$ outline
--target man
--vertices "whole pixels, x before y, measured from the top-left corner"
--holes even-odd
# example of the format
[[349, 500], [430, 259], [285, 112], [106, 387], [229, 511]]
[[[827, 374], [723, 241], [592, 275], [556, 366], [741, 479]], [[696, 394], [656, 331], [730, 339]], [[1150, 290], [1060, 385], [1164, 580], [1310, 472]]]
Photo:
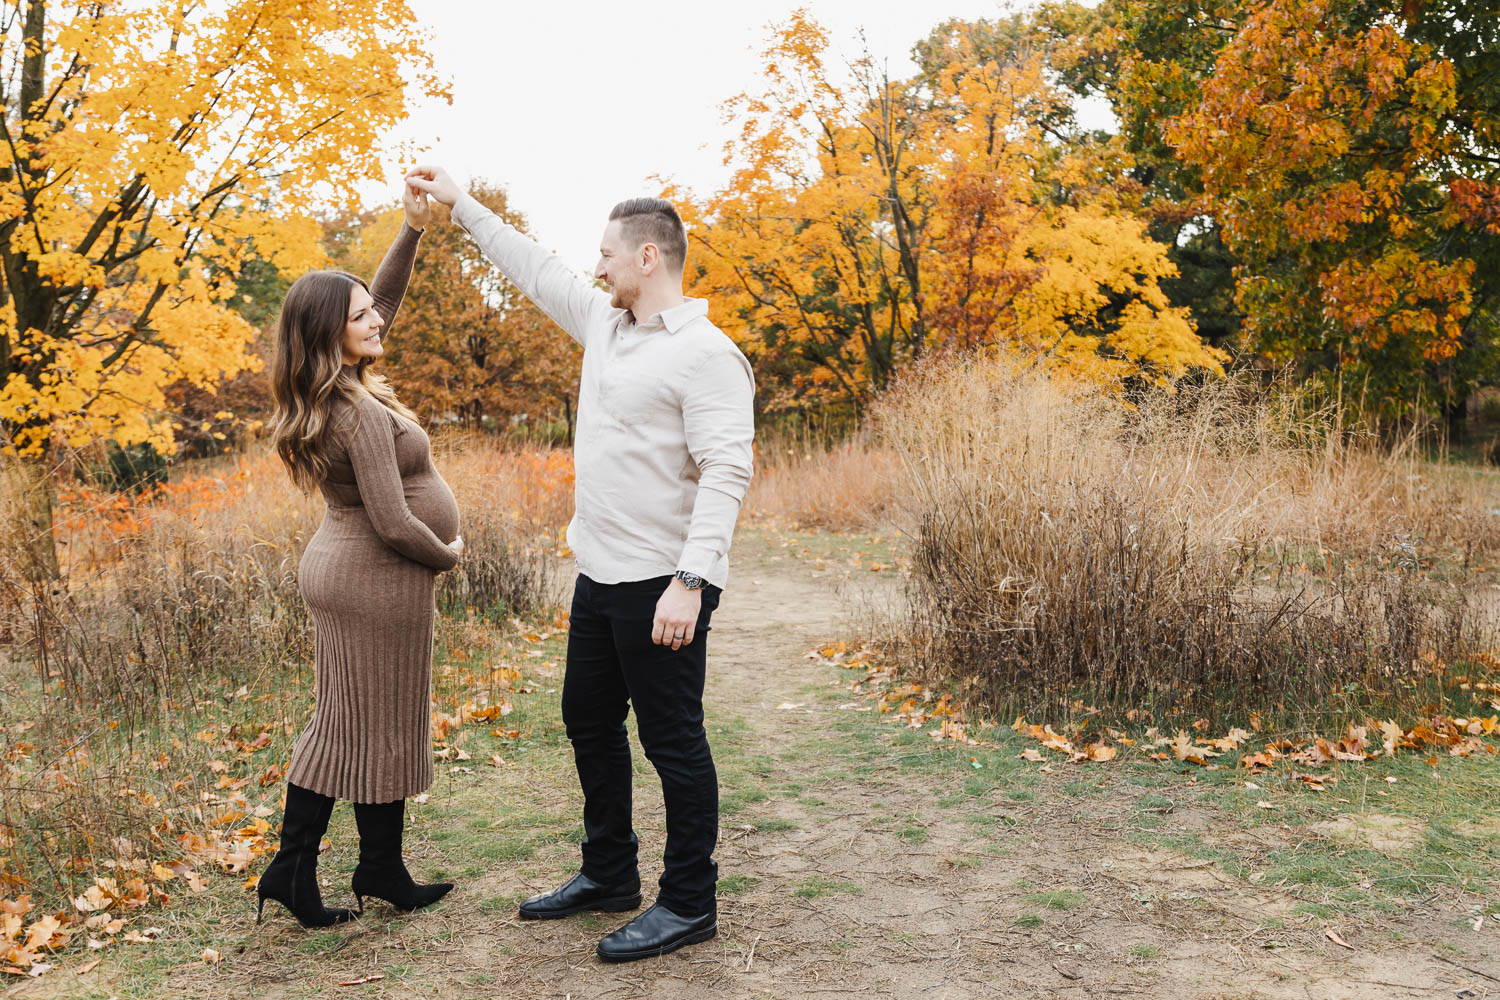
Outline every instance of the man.
[[585, 801], [581, 872], [558, 889], [529, 899], [519, 907], [522, 919], [558, 918], [589, 910], [626, 911], [641, 905], [636, 836], [631, 823], [631, 761], [624, 719], [633, 705], [644, 752], [661, 777], [666, 811], [667, 839], [658, 898], [652, 907], [598, 943], [600, 959], [620, 962], [657, 955], [716, 935], [717, 777], [703, 725], [702, 695], [706, 669], [705, 633], [728, 575], [727, 555], [741, 500], [752, 474], [753, 378], [746, 357], [707, 318], [707, 303], [682, 294], [687, 235], [675, 209], [666, 200], [645, 198], [623, 202], [610, 213], [594, 275], [611, 289], [608, 295], [580, 278], [552, 255], [466, 195], [442, 168], [419, 165], [406, 180], [446, 205], [496, 266], [584, 348], [575, 449], [575, 514], [566, 536], [578, 562], [561, 707]]

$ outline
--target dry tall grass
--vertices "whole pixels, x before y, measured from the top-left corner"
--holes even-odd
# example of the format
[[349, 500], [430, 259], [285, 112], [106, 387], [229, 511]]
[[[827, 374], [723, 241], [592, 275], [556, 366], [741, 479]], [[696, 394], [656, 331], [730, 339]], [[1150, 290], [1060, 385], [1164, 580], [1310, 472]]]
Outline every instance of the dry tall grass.
[[999, 708], [1054, 712], [1081, 699], [1144, 708], [1234, 712], [1248, 707], [1303, 715], [1353, 710], [1357, 705], [1442, 696], [1438, 679], [1412, 664], [1443, 665], [1487, 649], [1492, 612], [1465, 592], [1474, 571], [1500, 556], [1500, 483], [1491, 471], [1427, 462], [1413, 437], [1391, 444], [1345, 426], [1334, 411], [1309, 409], [1298, 393], [1234, 379], [1148, 392], [1129, 403], [1090, 387], [1064, 384], [1009, 359], [955, 361], [908, 378], [879, 402], [862, 435], [835, 443], [763, 441], [746, 513], [810, 527], [903, 532], [912, 540], [910, 618], [895, 629], [912, 666], [929, 680], [957, 681], [975, 700]]
[[748, 518], [757, 518], [804, 528], [830, 530], [874, 530], [889, 520], [902, 484], [900, 461], [893, 451], [873, 445], [867, 434], [831, 441], [814, 434], [778, 434], [773, 432], [759, 434], [756, 447], [756, 470], [743, 506]]
[[1490, 479], [1426, 465], [1409, 448], [1392, 450], [1347, 433], [1325, 414], [1306, 414], [1234, 380], [1146, 393], [1132, 405], [1083, 387], [1067, 386], [1004, 358], [952, 362], [906, 381], [884, 400], [876, 416], [879, 439], [900, 456], [905, 472], [897, 520], [914, 538], [906, 648], [915, 666], [930, 676], [962, 679], [979, 699], [993, 706], [1053, 712], [1075, 701], [1211, 714], [1255, 708], [1303, 717], [1431, 696], [1431, 664], [1448, 664], [1483, 651], [1488, 638], [1461, 584], [1465, 570], [1500, 544]]
[[[279, 788], [281, 760], [312, 706], [311, 627], [294, 576], [300, 553], [318, 525], [322, 503], [295, 490], [274, 456], [260, 452], [213, 465], [210, 472], [134, 496], [73, 487], [61, 494], [56, 529], [65, 577], [53, 583], [25, 579], [16, 560], [0, 559], [1, 732], [7, 737], [0, 775], [0, 896], [13, 889], [61, 899], [85, 873], [140, 858], [174, 856], [173, 835], [224, 826], [233, 811], [215, 806], [214, 779], [228, 760], [244, 765], [265, 754], [264, 788]], [[571, 456], [539, 449], [501, 452], [480, 437], [447, 437], [436, 441], [435, 460], [458, 497], [467, 549], [461, 568], [440, 578], [438, 647], [468, 650], [487, 617], [534, 613], [557, 597], [550, 559], [571, 504]], [[245, 746], [258, 733], [271, 734], [258, 746]], [[22, 541], [0, 537], [0, 547]]]

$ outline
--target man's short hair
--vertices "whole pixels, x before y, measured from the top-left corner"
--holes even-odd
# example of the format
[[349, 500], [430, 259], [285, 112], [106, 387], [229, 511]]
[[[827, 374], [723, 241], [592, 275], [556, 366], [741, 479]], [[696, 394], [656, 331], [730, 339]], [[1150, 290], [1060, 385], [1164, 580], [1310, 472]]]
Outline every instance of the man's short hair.
[[621, 220], [623, 236], [637, 247], [650, 243], [655, 245], [671, 271], [679, 274], [684, 270], [687, 248], [685, 228], [677, 211], [670, 201], [661, 198], [641, 197], [627, 200], [616, 205], [609, 214], [609, 221]]

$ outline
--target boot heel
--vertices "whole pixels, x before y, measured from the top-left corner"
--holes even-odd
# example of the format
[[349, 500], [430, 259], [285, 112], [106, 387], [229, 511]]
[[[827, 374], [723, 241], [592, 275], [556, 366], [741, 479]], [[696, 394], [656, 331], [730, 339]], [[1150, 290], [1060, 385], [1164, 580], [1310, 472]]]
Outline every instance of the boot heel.
[[262, 922], [264, 906], [267, 897], [263, 895], [259, 895], [258, 900], [257, 916], [255, 922], [257, 926]]

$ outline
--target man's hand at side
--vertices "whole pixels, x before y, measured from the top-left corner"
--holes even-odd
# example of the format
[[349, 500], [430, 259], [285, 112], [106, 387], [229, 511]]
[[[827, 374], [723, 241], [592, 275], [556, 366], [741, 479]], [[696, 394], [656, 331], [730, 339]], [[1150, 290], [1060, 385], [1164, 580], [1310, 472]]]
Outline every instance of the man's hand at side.
[[653, 623], [652, 640], [654, 644], [667, 645], [676, 650], [691, 643], [694, 637], [696, 623], [701, 607], [701, 590], [688, 590], [681, 580], [674, 578], [658, 602]]
[[444, 168], [433, 165], [419, 165], [412, 168], [404, 178], [405, 183], [429, 195], [442, 204], [452, 207], [463, 194], [462, 190]]

